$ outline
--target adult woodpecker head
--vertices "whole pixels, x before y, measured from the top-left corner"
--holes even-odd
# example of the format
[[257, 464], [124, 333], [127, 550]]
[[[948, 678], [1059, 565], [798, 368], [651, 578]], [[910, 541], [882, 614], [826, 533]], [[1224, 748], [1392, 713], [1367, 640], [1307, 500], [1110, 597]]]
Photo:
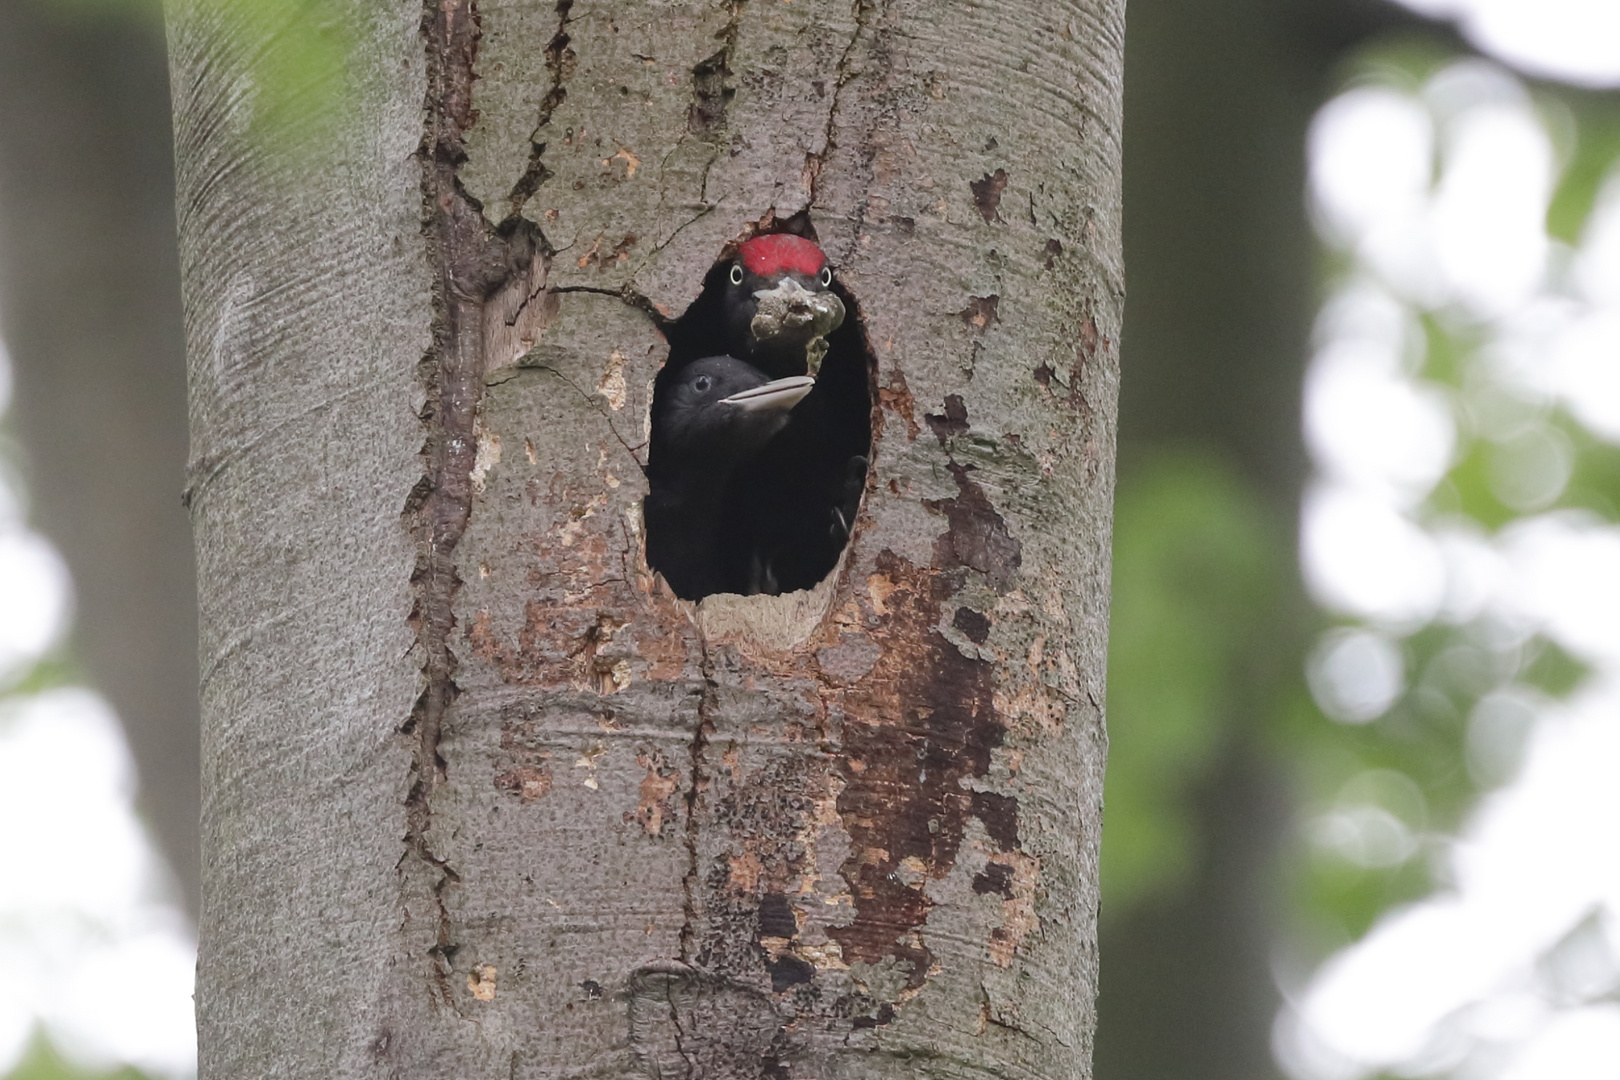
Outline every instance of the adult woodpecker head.
[[770, 234], [745, 241], [726, 267], [722, 308], [730, 351], [773, 375], [800, 374], [816, 375], [827, 350], [826, 336], [842, 324], [845, 313], [843, 303], [831, 290], [832, 274], [823, 251], [812, 241], [792, 234]]

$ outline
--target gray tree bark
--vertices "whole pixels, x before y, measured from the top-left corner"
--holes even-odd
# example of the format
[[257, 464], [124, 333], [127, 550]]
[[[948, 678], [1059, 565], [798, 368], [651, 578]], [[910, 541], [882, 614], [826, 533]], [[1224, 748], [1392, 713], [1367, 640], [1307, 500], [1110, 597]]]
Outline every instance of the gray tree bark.
[[[255, 70], [280, 46], [245, 32], [251, 0], [175, 6], [171, 34], [193, 420], [191, 479], [203, 631], [204, 888], [198, 997], [203, 1077], [1086, 1077], [1091, 1044], [1113, 432], [1121, 306], [1119, 156], [1122, 5], [1116, 0], [937, 5], [926, 0], [480, 3], [351, 6], [350, 98], [325, 129], [254, 136]], [[807, 594], [678, 602], [644, 566], [639, 529], [649, 394], [666, 347], [653, 317], [681, 312], [726, 243], [804, 210], [854, 299], [875, 357], [873, 470], [850, 551], [829, 580]]]

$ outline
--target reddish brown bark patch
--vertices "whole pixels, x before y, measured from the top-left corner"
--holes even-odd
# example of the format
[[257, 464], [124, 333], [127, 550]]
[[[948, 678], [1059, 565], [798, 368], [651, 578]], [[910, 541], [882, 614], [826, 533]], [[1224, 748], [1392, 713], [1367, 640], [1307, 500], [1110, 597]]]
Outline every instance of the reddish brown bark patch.
[[525, 765], [496, 774], [495, 786], [499, 789], [518, 797], [521, 802], [528, 803], [543, 797], [551, 791], [552, 777], [549, 769], [530, 765]]
[[1000, 295], [992, 294], [984, 297], [971, 296], [968, 306], [957, 314], [970, 331], [981, 335], [994, 325], [1000, 321], [998, 311]]
[[891, 956], [910, 966], [910, 986], [920, 987], [928, 976], [933, 956], [916, 932], [926, 921], [931, 905], [925, 891], [928, 879], [944, 877], [955, 863], [976, 798], [961, 781], [988, 774], [992, 750], [1001, 743], [1005, 729], [993, 705], [993, 666], [987, 662], [965, 656], [939, 631], [941, 605], [956, 589], [948, 575], [917, 567], [885, 550], [879, 557], [872, 590], [888, 613], [885, 651], [866, 680], [845, 699], [844, 752], [839, 761], [846, 782], [836, 804], [850, 837], [851, 851], [841, 871], [854, 896], [855, 920], [830, 930], [847, 961], [874, 963]]
[[936, 542], [936, 562], [943, 567], [965, 567], [982, 572], [995, 590], [1004, 593], [1010, 589], [1015, 575], [1022, 562], [1021, 543], [1008, 532], [1005, 521], [992, 505], [982, 489], [968, 476], [975, 468], [950, 462], [947, 467], [957, 482], [960, 494], [952, 499], [926, 501], [925, 505], [945, 515], [950, 527]]
[[638, 789], [638, 806], [634, 813], [625, 813], [626, 821], [639, 821], [648, 835], [657, 836], [662, 833], [665, 825], [673, 823], [676, 816], [673, 797], [680, 784], [681, 772], [668, 766], [662, 753], [654, 751], [637, 755], [636, 762], [647, 772]]
[[922, 428], [916, 421], [916, 403], [902, 372], [897, 368], [892, 370], [888, 384], [878, 388], [878, 394], [880, 429], [883, 412], [892, 413], [901, 418], [907, 426], [908, 441], [915, 441]]
[[987, 174], [977, 181], [971, 181], [970, 185], [976, 205], [982, 217], [987, 223], [1000, 222], [999, 204], [1008, 182], [1008, 176], [1004, 169], [999, 168], [992, 174]]

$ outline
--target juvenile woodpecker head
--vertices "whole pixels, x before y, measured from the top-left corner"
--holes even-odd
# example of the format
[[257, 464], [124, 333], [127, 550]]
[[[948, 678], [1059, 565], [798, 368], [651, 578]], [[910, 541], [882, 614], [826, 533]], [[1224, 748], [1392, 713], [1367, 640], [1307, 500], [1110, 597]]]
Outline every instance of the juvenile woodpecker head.
[[789, 234], [773, 234], [754, 238], [742, 244], [728, 266], [723, 305], [730, 344], [735, 353], [772, 375], [799, 374], [816, 375], [827, 348], [825, 337], [843, 323], [845, 312], [839, 297], [830, 291], [833, 275], [822, 250], [811, 240]]
[[658, 402], [653, 425], [653, 463], [663, 467], [694, 468], [713, 475], [724, 475], [765, 444], [787, 424], [789, 411], [813, 389], [814, 379], [795, 375], [771, 381], [752, 365], [728, 356], [714, 356], [692, 362], [678, 373]]

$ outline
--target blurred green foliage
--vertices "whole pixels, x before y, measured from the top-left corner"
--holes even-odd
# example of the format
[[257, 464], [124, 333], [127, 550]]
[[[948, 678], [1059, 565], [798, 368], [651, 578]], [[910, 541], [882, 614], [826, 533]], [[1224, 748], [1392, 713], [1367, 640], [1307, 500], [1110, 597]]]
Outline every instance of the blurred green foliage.
[[1236, 470], [1208, 456], [1184, 450], [1162, 453], [1120, 478], [1116, 495], [1108, 688], [1109, 750], [1101, 873], [1104, 901], [1112, 912], [1183, 883], [1195, 853], [1187, 799], [1231, 725], [1246, 665], [1274, 622], [1281, 575], [1293, 573], [1292, 549], [1269, 524], [1259, 502]]
[[[1278, 929], [1311, 962], [1360, 937], [1388, 910], [1443, 888], [1447, 847], [1483, 795], [1512, 779], [1518, 765], [1511, 735], [1482, 755], [1476, 728], [1482, 700], [1560, 698], [1589, 674], [1582, 662], [1543, 636], [1515, 637], [1483, 618], [1433, 621], [1421, 627], [1377, 627], [1319, 612], [1304, 628], [1320, 633], [1368, 628], [1394, 644], [1405, 667], [1401, 690], [1383, 714], [1363, 724], [1334, 721], [1313, 700], [1303, 671], [1267, 670], [1268, 658], [1304, 656], [1290, 602], [1299, 589], [1291, 522], [1273, 522], [1246, 478], [1193, 447], [1162, 454], [1120, 475], [1117, 493], [1108, 694], [1109, 755], [1102, 862], [1103, 897], [1110, 918], [1182, 884], [1200, 855], [1190, 796], [1223, 747], [1241, 731], [1257, 732], [1291, 783], [1297, 816], [1284, 871], [1289, 926]], [[1420, 527], [1457, 526], [1486, 539], [1536, 513], [1578, 508], [1610, 522], [1620, 520], [1620, 448], [1595, 436], [1557, 405], [1526, 406], [1543, 437], [1570, 450], [1573, 471], [1559, 495], [1529, 510], [1514, 501], [1501, 473], [1520, 449], [1469, 412], [1470, 396], [1495, 376], [1481, 357], [1499, 329], [1448, 306], [1429, 311], [1412, 302], [1407, 308], [1422, 330], [1423, 358], [1416, 377], [1450, 401], [1457, 424], [1457, 448], [1446, 475], [1413, 515]], [[1620, 101], [1614, 96], [1533, 83], [1529, 95], [1560, 156], [1560, 172], [1545, 218], [1550, 238], [1577, 245], [1598, 193], [1620, 165]], [[1462, 58], [1434, 40], [1400, 38], [1363, 51], [1341, 74], [1341, 87], [1373, 83], [1416, 94], [1433, 74]], [[1350, 251], [1321, 245], [1323, 293], [1367, 271]], [[1387, 826], [1386, 851], [1360, 844], [1355, 823]]]
[[357, 13], [336, 0], [154, 0], [35, 0], [66, 18], [110, 22], [126, 19], [161, 21], [166, 14], [210, 27], [224, 54], [216, 59], [241, 75], [226, 106], [233, 111], [232, 124], [240, 124], [260, 148], [277, 153], [307, 152], [312, 141], [333, 133], [352, 100]]
[[59, 1055], [44, 1035], [38, 1034], [18, 1065], [5, 1076], [5, 1080], [148, 1080], [147, 1074], [130, 1067], [123, 1067], [110, 1070], [86, 1069], [73, 1065]]

